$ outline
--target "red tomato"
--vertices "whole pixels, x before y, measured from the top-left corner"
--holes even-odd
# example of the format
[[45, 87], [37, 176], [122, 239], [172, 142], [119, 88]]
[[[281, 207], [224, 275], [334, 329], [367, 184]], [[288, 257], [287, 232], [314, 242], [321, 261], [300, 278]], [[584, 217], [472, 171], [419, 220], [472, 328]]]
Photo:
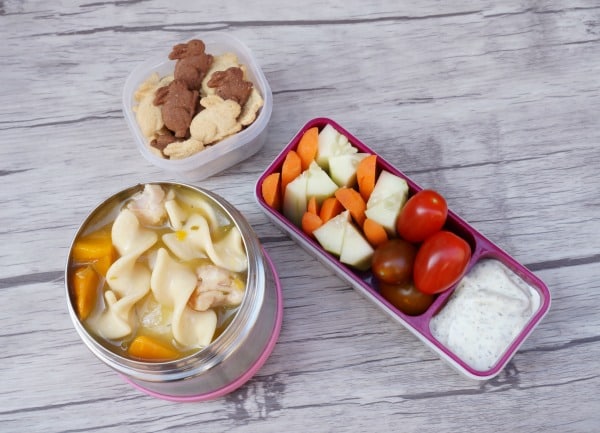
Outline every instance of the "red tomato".
[[422, 242], [428, 237], [441, 230], [446, 220], [448, 209], [445, 199], [438, 193], [432, 190], [421, 190], [411, 197], [406, 203], [402, 209], [396, 223], [397, 232], [401, 237], [410, 242]]
[[394, 284], [410, 280], [413, 270], [413, 265], [417, 251], [416, 247], [410, 243], [401, 239], [396, 238], [387, 241], [376, 248], [372, 257], [372, 271], [375, 277], [380, 281]]
[[413, 275], [414, 282], [417, 289], [426, 294], [434, 294], [442, 292], [446, 290], [454, 284], [464, 275], [466, 268], [471, 256], [471, 250], [469, 245], [465, 240], [450, 232], [446, 231], [439, 231], [425, 240], [419, 249], [415, 259]]
[[426, 294], [416, 289], [413, 283], [410, 281], [398, 284], [391, 284], [382, 282], [378, 282], [378, 285], [380, 293], [385, 299], [405, 314], [412, 316], [423, 314], [430, 307], [436, 297], [433, 295]]

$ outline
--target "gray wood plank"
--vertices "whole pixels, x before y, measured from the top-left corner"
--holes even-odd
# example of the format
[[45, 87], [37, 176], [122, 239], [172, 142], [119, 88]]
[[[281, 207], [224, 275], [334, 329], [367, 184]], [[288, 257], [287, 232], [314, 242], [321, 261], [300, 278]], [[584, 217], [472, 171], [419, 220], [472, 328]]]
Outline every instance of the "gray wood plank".
[[[287, 3], [270, 0], [217, 2], [159, 1], [53, 2], [0, 0], [0, 207], [0, 343], [0, 426], [1, 431], [232, 431], [459, 431], [592, 432], [600, 422], [600, 316], [596, 313], [600, 297], [600, 200], [600, 134], [598, 126], [600, 71], [600, 5], [597, 0], [571, 2], [512, 0], [500, 3], [481, 0], [401, 2], [356, 1]], [[284, 295], [284, 322], [280, 338], [268, 362], [245, 386], [218, 400], [188, 405], [150, 398], [131, 387], [83, 347], [67, 314], [63, 274], [70, 242], [87, 213], [105, 197], [129, 185], [155, 180], [178, 180], [146, 162], [136, 150], [121, 111], [121, 93], [126, 76], [144, 58], [199, 33], [223, 30], [243, 39], [258, 59], [273, 90], [274, 104], [267, 143], [259, 153], [232, 168], [199, 183], [238, 206], [255, 229], [279, 271]], [[304, 123], [317, 116], [331, 117], [419, 184], [443, 192], [451, 208], [538, 275], [551, 288], [553, 308], [498, 377], [482, 383], [463, 378], [413, 336], [344, 283], [268, 221], [252, 198], [254, 181]]]

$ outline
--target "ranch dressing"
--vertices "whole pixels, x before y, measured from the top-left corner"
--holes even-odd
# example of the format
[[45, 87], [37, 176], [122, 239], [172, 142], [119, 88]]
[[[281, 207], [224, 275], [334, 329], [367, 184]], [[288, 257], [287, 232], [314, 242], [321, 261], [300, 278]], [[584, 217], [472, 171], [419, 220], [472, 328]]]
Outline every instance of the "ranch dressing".
[[540, 306], [540, 294], [498, 260], [486, 259], [477, 263], [461, 281], [445, 306], [432, 320], [430, 327], [433, 336], [471, 367], [481, 371], [490, 369], [498, 360], [510, 344], [521, 331]]

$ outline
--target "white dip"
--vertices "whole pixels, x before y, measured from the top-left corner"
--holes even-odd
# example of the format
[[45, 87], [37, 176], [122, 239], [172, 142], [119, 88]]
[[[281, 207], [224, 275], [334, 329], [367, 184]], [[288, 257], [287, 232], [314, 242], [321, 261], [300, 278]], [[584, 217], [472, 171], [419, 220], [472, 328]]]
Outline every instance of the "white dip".
[[488, 370], [494, 365], [540, 306], [540, 294], [498, 260], [486, 259], [477, 263], [461, 281], [445, 306], [431, 321], [430, 328], [433, 336], [471, 367], [480, 371]]

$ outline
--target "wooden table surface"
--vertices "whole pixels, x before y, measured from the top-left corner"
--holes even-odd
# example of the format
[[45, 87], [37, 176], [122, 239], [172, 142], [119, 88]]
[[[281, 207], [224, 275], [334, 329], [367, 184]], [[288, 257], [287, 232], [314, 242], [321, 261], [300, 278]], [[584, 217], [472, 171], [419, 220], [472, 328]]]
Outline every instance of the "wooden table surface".
[[[599, 0], [551, 1], [387, 1], [279, 2], [275, 0], [211, 2], [176, 1], [26, 1], [0, 0], [0, 270], [0, 432], [86, 431], [327, 432], [332, 431], [593, 432], [600, 424], [600, 30]], [[127, 75], [141, 60], [197, 34], [222, 30], [243, 40], [254, 53], [273, 90], [274, 106], [266, 145], [253, 157], [198, 184], [223, 196], [246, 216], [275, 262], [284, 292], [284, 320], [280, 338], [269, 360], [247, 384], [224, 398], [200, 403], [174, 403], [152, 398], [132, 388], [88, 351], [77, 335], [67, 313], [63, 273], [70, 242], [87, 213], [108, 195], [139, 182], [177, 179], [145, 161], [135, 147], [121, 111], [121, 92]], [[258, 176], [307, 120], [321, 116], [331, 117], [422, 186], [441, 191], [452, 209], [539, 276], [552, 291], [552, 309], [503, 371], [491, 381], [472, 381], [458, 374], [406, 330], [386, 316], [274, 226], [260, 210], [251, 193]]]

